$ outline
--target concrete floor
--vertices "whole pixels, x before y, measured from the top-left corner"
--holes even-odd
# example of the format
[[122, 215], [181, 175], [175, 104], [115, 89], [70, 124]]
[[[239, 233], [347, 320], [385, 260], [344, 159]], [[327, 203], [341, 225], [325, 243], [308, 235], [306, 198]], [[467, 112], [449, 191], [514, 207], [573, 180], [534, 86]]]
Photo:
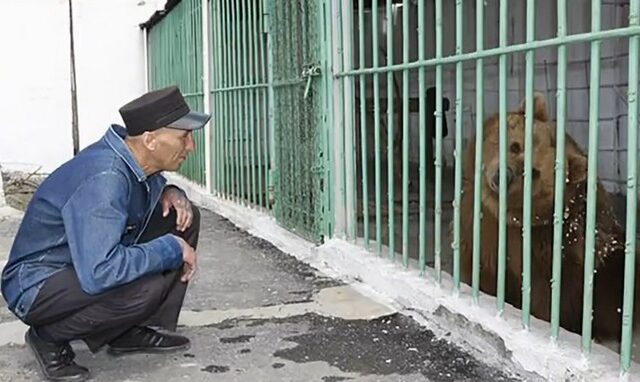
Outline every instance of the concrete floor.
[[[95, 381], [281, 381], [505, 381], [520, 380], [483, 363], [445, 337], [440, 338], [409, 317], [358, 293], [353, 287], [321, 275], [314, 269], [271, 245], [240, 230], [225, 219], [204, 209], [199, 253], [199, 274], [189, 289], [181, 317], [179, 331], [192, 339], [192, 346], [188, 351], [167, 355], [135, 355], [115, 358], [103, 352], [91, 354], [82, 343], [74, 343], [78, 363], [90, 368]], [[0, 381], [36, 381], [40, 379], [33, 356], [25, 348], [22, 338], [25, 327], [3, 306], [0, 310]], [[19, 222], [19, 216], [4, 208], [0, 222], [0, 255], [6, 257]]]

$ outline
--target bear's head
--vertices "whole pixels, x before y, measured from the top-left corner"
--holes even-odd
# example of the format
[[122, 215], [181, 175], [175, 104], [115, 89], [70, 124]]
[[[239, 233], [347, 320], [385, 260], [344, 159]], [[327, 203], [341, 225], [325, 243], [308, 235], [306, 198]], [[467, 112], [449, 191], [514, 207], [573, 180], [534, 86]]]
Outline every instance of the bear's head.
[[[532, 226], [553, 224], [556, 148], [555, 125], [549, 120], [544, 97], [538, 92], [534, 96], [533, 154], [532, 169]], [[518, 110], [507, 113], [507, 191], [508, 195], [507, 224], [521, 227], [522, 219], [525, 159], [525, 105], [523, 100]], [[486, 120], [484, 125], [483, 154], [484, 165], [482, 183], [483, 202], [485, 213], [492, 213], [497, 219], [499, 203], [500, 166], [499, 149], [499, 116], [496, 114]], [[567, 190], [576, 189], [576, 185], [585, 183], [587, 174], [587, 158], [570, 136], [566, 135], [565, 154], [565, 179]]]

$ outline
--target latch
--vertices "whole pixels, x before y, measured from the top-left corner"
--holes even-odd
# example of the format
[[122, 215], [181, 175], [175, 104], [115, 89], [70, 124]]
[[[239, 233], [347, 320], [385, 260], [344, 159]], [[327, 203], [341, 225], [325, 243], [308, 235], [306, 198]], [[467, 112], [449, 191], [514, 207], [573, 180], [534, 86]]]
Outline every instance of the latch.
[[320, 67], [317, 65], [311, 65], [305, 69], [303, 69], [302, 74], [302, 79], [307, 78], [307, 81], [303, 97], [304, 99], [308, 98], [308, 94], [310, 90], [310, 88], [312, 77], [319, 76], [321, 72]]

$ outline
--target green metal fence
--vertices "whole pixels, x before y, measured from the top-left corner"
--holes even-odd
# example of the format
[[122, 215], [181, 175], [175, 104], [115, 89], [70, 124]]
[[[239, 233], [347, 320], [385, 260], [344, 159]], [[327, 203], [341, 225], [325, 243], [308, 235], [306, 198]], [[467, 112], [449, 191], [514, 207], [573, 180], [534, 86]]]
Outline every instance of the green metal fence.
[[[480, 230], [489, 212], [484, 204], [487, 190], [484, 157], [488, 153], [483, 144], [488, 83], [487, 77], [497, 80], [499, 139], [494, 149], [499, 159], [499, 183], [496, 224], [496, 278], [484, 291], [496, 295], [497, 312], [502, 313], [506, 300], [521, 307], [523, 328], [529, 328], [532, 311], [532, 256], [536, 241], [538, 218], [532, 198], [537, 177], [534, 161], [540, 154], [534, 141], [535, 118], [534, 99], [536, 54], [546, 49], [557, 52], [557, 95], [554, 205], [551, 223], [553, 227], [552, 275], [547, 279], [550, 284], [550, 336], [554, 341], [558, 336], [560, 321], [561, 271], [565, 251], [563, 237], [571, 232], [572, 222], [565, 222], [568, 204], [575, 201], [565, 199], [566, 168], [565, 133], [567, 122], [567, 49], [580, 43], [589, 44], [588, 166], [583, 256], [584, 269], [581, 329], [583, 353], [591, 352], [596, 240], [600, 240], [597, 231], [603, 228], [596, 220], [597, 197], [603, 197], [598, 179], [598, 162], [600, 125], [601, 45], [608, 40], [623, 38], [628, 46], [627, 130], [626, 225], [624, 255], [619, 254], [618, 261], [624, 257], [624, 304], [620, 307], [622, 332], [620, 350], [622, 371], [627, 372], [630, 366], [636, 260], [637, 178], [638, 140], [637, 131], [638, 43], [640, 2], [629, 1], [628, 25], [601, 29], [601, 1], [590, 2], [591, 26], [589, 31], [571, 34], [567, 30], [567, 1], [556, 1], [557, 35], [542, 39], [536, 38], [536, 17], [540, 17], [541, 2], [527, 0], [523, 42], [508, 41], [509, 1], [489, 2], [484, 0], [447, 2], [371, 1], [343, 2], [340, 15], [357, 21], [357, 28], [338, 37], [334, 55], [359, 55], [359, 68], [337, 69], [335, 75], [347, 89], [354, 80], [360, 84], [357, 99], [347, 99], [344, 109], [359, 110], [360, 160], [356, 171], [348, 164], [337, 168], [345, 179], [359, 179], [348, 184], [359, 197], [359, 221], [349, 220], [339, 234], [355, 240], [361, 237], [366, 248], [373, 239], [378, 256], [386, 251], [391, 259], [396, 259], [395, 237], [400, 236], [403, 265], [408, 266], [411, 257], [416, 258], [421, 273], [431, 266], [434, 280], [440, 284], [443, 261], [443, 241], [451, 243], [451, 268], [453, 293], [461, 293], [461, 256], [469, 254], [471, 294], [475, 303], [480, 299], [482, 262], [493, 253], [482, 252], [487, 240], [493, 240], [491, 234]], [[510, 244], [514, 238], [508, 236], [508, 201], [513, 197], [507, 187], [507, 164], [513, 149], [508, 146], [513, 140], [508, 111], [509, 63], [517, 61], [523, 53], [524, 109], [520, 115], [524, 123], [522, 185], [522, 213], [518, 212], [522, 244], [517, 254]], [[455, 97], [455, 124], [453, 179], [444, 180], [443, 89], [451, 89]], [[410, 109], [417, 114], [419, 162], [417, 172], [409, 160], [411, 137]], [[497, 46], [486, 48], [488, 36], [485, 9], [498, 11]], [[508, 258], [521, 263], [521, 288], [515, 295], [509, 290]], [[465, 103], [475, 111], [467, 126], [474, 128], [469, 157], [464, 158]], [[452, 198], [452, 238], [448, 238], [443, 227], [444, 211], [443, 198]], [[402, 39], [394, 39], [395, 23], [398, 13], [402, 14]], [[402, 96], [395, 96], [394, 83], [396, 73], [402, 77]], [[427, 80], [435, 87], [435, 97], [427, 104]], [[418, 182], [418, 199], [410, 198], [410, 181]], [[400, 219], [395, 218], [397, 191], [402, 194]], [[409, 33], [409, 17], [417, 16], [417, 33]], [[492, 60], [497, 60], [497, 74], [492, 77], [486, 72]], [[402, 59], [394, 58], [394, 42], [402, 44]], [[455, 40], [443, 33], [444, 27], [455, 25]], [[411, 222], [411, 202], [417, 204], [417, 221]], [[409, 50], [417, 40], [417, 54], [410, 60]], [[465, 74], [475, 64], [475, 82]], [[358, 41], [357, 49], [342, 51], [352, 41]], [[346, 124], [337, 132], [348, 135], [352, 127]], [[465, 99], [466, 92], [476, 94], [474, 103]], [[344, 196], [342, 202], [348, 216], [350, 207]], [[443, 52], [445, 37], [448, 42], [449, 55]], [[464, 174], [465, 159], [473, 166]], [[476, 86], [469, 92], [463, 85], [472, 83]], [[426, 56], [427, 44], [431, 44], [431, 57]], [[382, 162], [387, 159], [386, 182]], [[394, 181], [394, 174], [402, 173], [400, 182]], [[379, 35], [386, 35], [386, 45], [380, 42]], [[436, 117], [429, 127], [430, 112]], [[450, 180], [454, 187], [444, 192]], [[399, 140], [394, 129], [402, 129]], [[431, 155], [431, 133], [435, 152]], [[452, 82], [445, 83], [444, 71]], [[394, 155], [400, 146], [402, 155]], [[475, 34], [475, 48], [470, 48]], [[463, 27], [476, 24], [472, 30]]]
[[[204, 111], [202, 75], [202, 13], [200, 0], [185, 0], [176, 4], [164, 18], [150, 28], [148, 32], [148, 61], [149, 89], [156, 89], [171, 85], [175, 85], [179, 87], [189, 105], [193, 110]], [[204, 185], [206, 181], [205, 174], [205, 138], [203, 129], [194, 133], [194, 140], [197, 150], [185, 160], [179, 172], [191, 180], [199, 184]]]
[[[541, 284], [532, 279], [532, 270], [537, 268], [540, 216], [534, 196], [539, 181], [536, 106], [535, 90], [547, 81], [547, 91], [554, 120], [552, 170], [545, 178], [555, 186], [549, 196], [554, 202], [545, 223], [552, 245], [544, 289], [550, 296], [542, 318], [549, 321], [549, 336], [554, 342], [560, 334], [563, 294], [569, 293], [564, 275], [565, 237], [575, 229], [565, 212], [575, 200], [567, 200], [569, 152], [579, 146], [568, 134], [577, 120], [587, 129], [584, 191], [584, 244], [580, 249], [582, 304], [578, 325], [584, 354], [591, 352], [594, 273], [598, 268], [598, 201], [607, 197], [599, 179], [600, 136], [604, 136], [606, 121], [601, 92], [610, 85], [601, 82], [601, 73], [610, 71], [603, 56], [602, 44], [624, 45], [629, 51], [615, 61], [624, 62], [622, 101], [624, 112], [611, 120], [626, 120], [626, 135], [615, 138], [626, 146], [626, 173], [619, 182], [626, 195], [623, 260], [624, 291], [620, 290], [621, 370], [628, 372], [631, 362], [637, 241], [638, 73], [640, 34], [640, 0], [621, 2], [582, 1], [592, 16], [588, 28], [574, 29], [566, 0], [513, 2], [506, 1], [312, 0], [283, 1], [209, 0], [208, 21], [210, 108], [212, 112], [210, 172], [213, 192], [220, 197], [271, 211], [280, 224], [317, 243], [327, 236], [349, 239], [408, 268], [413, 262], [423, 275], [478, 303], [482, 291], [495, 296], [496, 310], [501, 315], [507, 302], [521, 309], [522, 327], [529, 328], [531, 315], [541, 312], [532, 299]], [[151, 83], [157, 86], [178, 81], [202, 103], [199, 63], [198, 51], [185, 48], [191, 44], [175, 41], [187, 25], [196, 25], [200, 17], [187, 18], [201, 0], [183, 1], [149, 32]], [[602, 25], [602, 4], [621, 10], [625, 25]], [[578, 118], [573, 107], [578, 91], [585, 91], [585, 118]], [[572, 86], [574, 66], [585, 65], [585, 86]], [[491, 121], [497, 121], [497, 137], [486, 150], [485, 136]], [[495, 276], [488, 283], [483, 276], [488, 255], [494, 257]], [[522, 137], [514, 147], [513, 118], [522, 123]], [[488, 190], [487, 167], [495, 165], [495, 191]], [[572, 53], [585, 45], [588, 58], [582, 62], [572, 61]], [[516, 154], [522, 161], [522, 168], [510, 175], [509, 161]], [[486, 207], [487, 192], [495, 192], [495, 212]], [[522, 202], [515, 214], [508, 208], [516, 193]], [[520, 187], [515, 193], [509, 187], [511, 176], [518, 176]], [[524, 98], [522, 110], [515, 111], [514, 98]], [[542, 18], [554, 26], [550, 32], [540, 27]], [[510, 266], [515, 261], [522, 265], [515, 276]], [[204, 170], [201, 152], [195, 172]], [[487, 163], [487, 153], [498, 158], [495, 163]], [[447, 120], [451, 121], [451, 135], [447, 131]], [[495, 218], [495, 227], [484, 226]], [[449, 117], [449, 98], [454, 100]]]

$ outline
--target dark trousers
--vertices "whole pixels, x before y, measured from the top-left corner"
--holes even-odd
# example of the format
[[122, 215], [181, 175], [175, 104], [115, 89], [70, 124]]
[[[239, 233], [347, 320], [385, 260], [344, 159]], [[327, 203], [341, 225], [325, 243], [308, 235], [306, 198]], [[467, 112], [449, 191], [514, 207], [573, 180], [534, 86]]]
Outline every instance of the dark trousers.
[[[46, 340], [57, 342], [66, 342], [79, 339], [84, 340], [93, 353], [133, 327], [140, 325], [160, 327], [174, 332], [187, 287], [187, 284], [180, 281], [181, 269], [150, 275], [98, 295], [89, 295], [80, 288], [77, 276], [73, 268], [67, 268], [55, 274], [45, 282], [25, 319], [25, 323], [35, 328], [36, 332]], [[161, 207], [157, 206], [140, 241], [144, 243], [167, 233], [173, 233], [181, 237], [193, 247], [197, 246], [200, 224], [200, 212], [194, 205], [192, 225], [184, 232], [175, 231], [176, 215], [174, 210], [166, 217], [162, 217]]]

